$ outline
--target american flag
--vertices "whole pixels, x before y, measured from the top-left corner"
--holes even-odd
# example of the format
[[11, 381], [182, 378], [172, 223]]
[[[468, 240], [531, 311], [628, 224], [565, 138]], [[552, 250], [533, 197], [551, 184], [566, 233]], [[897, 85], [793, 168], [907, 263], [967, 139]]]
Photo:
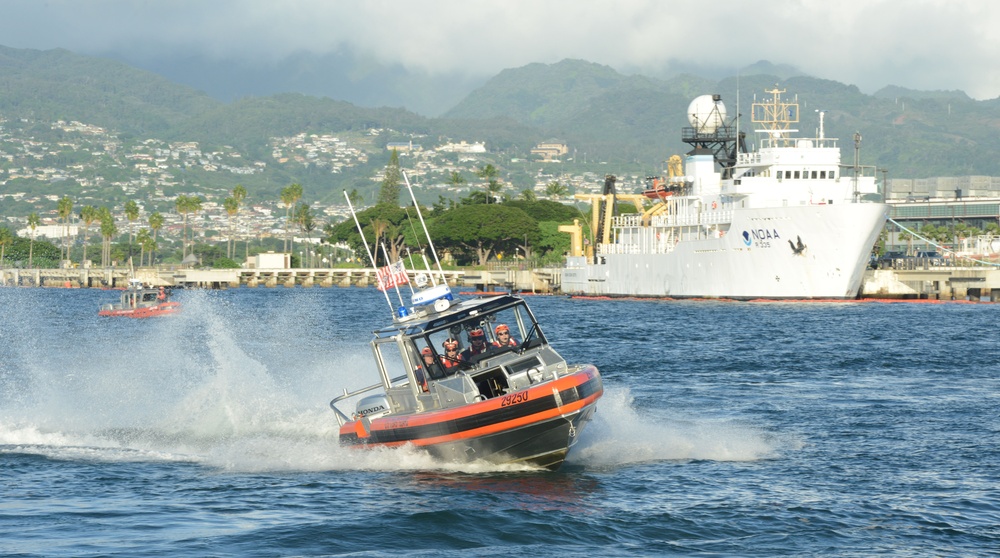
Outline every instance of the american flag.
[[394, 263], [378, 269], [377, 273], [378, 285], [379, 290], [383, 291], [401, 285], [409, 284], [408, 276], [402, 261], [398, 261]]

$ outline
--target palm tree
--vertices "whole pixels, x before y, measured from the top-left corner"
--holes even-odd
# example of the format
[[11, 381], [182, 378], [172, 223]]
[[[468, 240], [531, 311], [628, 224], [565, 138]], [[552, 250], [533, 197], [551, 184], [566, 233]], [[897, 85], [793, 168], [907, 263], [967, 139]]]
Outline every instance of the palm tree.
[[[281, 190], [280, 196], [281, 202], [285, 204], [286, 208], [286, 236], [284, 246], [283, 244], [284, 251], [288, 252], [289, 248], [290, 214], [291, 209], [303, 195], [303, 190], [300, 184], [293, 183]], [[290, 246], [294, 251], [294, 245]]]
[[[240, 209], [247, 197], [248, 193], [245, 187], [238, 183], [234, 188], [231, 196], [237, 200], [237, 215]], [[249, 258], [249, 234], [245, 239], [245, 258]], [[238, 214], [237, 217], [237, 228], [239, 224]], [[235, 241], [234, 243], [234, 253], [235, 251]]]
[[139, 266], [142, 266], [145, 255], [146, 247], [148, 246], [148, 242], [151, 241], [151, 235], [148, 229], [144, 228], [137, 233], [136, 237], [136, 241], [140, 246], [140, 257]]
[[157, 244], [155, 240], [149, 235], [147, 229], [143, 229], [139, 232], [145, 232], [147, 233], [143, 238], [139, 240], [141, 246], [145, 251], [149, 253], [149, 263], [152, 267], [152, 259], [153, 251], [157, 248]]
[[548, 183], [546, 187], [546, 193], [552, 200], [557, 200], [564, 196], [568, 194], [569, 191], [568, 188], [557, 181], [553, 181]]
[[498, 180], [498, 171], [492, 164], [488, 164], [476, 171], [476, 174], [482, 179], [487, 181], [486, 185], [487, 203], [490, 203], [494, 193], [499, 192], [502, 188], [502, 186]]
[[130, 200], [125, 203], [124, 210], [129, 226], [129, 259], [132, 255], [132, 242], [133, 234], [132, 222], [138, 219], [140, 210], [137, 204], [134, 200]]
[[487, 187], [487, 191], [490, 197], [494, 202], [498, 198], [497, 194], [500, 194], [503, 190], [504, 186], [503, 183], [497, 180], [493, 180], [488, 183]]
[[911, 233], [904, 231], [902, 231], [897, 234], [897, 239], [907, 242], [906, 255], [908, 256], [912, 255], [912, 241], [913, 237]]
[[154, 212], [148, 217], [149, 226], [152, 231], [152, 248], [149, 259], [150, 265], [152, 267], [154, 260], [154, 252], [157, 246], [156, 240], [158, 231], [164, 226], [165, 218], [158, 212]]
[[7, 227], [0, 227], [0, 268], [2, 268], [5, 257], [5, 251], [7, 246], [13, 243], [14, 239], [13, 233]]
[[233, 195], [224, 199], [223, 206], [229, 218], [229, 232], [227, 240], [227, 258], [232, 258], [233, 254], [233, 237], [234, 231], [233, 224], [234, 218], [237, 214], [239, 209], [239, 202]]
[[466, 183], [467, 181], [461, 173], [457, 171], [453, 171], [449, 177], [448, 182], [452, 187], [457, 188]]
[[[302, 203], [297, 206], [295, 213], [295, 221], [299, 226], [301, 231], [302, 231], [306, 237], [316, 226], [313, 213], [309, 205], [305, 203]], [[311, 251], [310, 254], [310, 265], [306, 267], [311, 267]], [[311, 250], [311, 244], [309, 248]]]
[[88, 227], [100, 218], [98, 209], [96, 207], [87, 205], [81, 208], [80, 218], [84, 224], [84, 234], [83, 261], [87, 261], [87, 247], [89, 239]]
[[100, 221], [100, 225], [99, 229], [103, 239], [102, 246], [102, 267], [106, 267], [110, 265], [111, 255], [111, 240], [118, 231], [111, 213], [107, 207], [101, 207], [98, 211], [98, 216]]
[[187, 217], [188, 211], [188, 196], [181, 194], [175, 198], [175, 206], [178, 213], [182, 215], [183, 224], [182, 227], [182, 261], [186, 256], [186, 247], [187, 249], [186, 232]]
[[70, 260], [70, 249], [68, 240], [70, 219], [72, 214], [73, 202], [68, 196], [65, 196], [60, 199], [57, 205], [58, 216], [64, 221], [64, 227], [63, 246], [65, 250], [64, 260]]
[[182, 235], [182, 259], [187, 256], [187, 218], [189, 213], [196, 213], [201, 210], [203, 200], [198, 196], [191, 196], [179, 195], [176, 200], [177, 211], [182, 214], [183, 218]]
[[[202, 210], [203, 204], [203, 200], [198, 196], [188, 196], [188, 212], [192, 214], [196, 214]], [[192, 245], [192, 253], [193, 249], [194, 239], [193, 241], [195, 224], [193, 220], [190, 232], [190, 242]]]
[[31, 231], [31, 239], [29, 247], [29, 269], [33, 267], [33, 245], [35, 238], [35, 233], [36, 229], [40, 223], [40, 218], [36, 212], [32, 212], [28, 217], [27, 223]]
[[377, 247], [381, 244], [381, 240], [387, 233], [390, 225], [389, 221], [379, 218], [371, 220], [371, 225], [373, 229], [375, 238], [374, 243], [375, 248], [373, 252], [374, 260], [372, 263], [375, 268], [378, 268], [377, 261], [379, 252]]

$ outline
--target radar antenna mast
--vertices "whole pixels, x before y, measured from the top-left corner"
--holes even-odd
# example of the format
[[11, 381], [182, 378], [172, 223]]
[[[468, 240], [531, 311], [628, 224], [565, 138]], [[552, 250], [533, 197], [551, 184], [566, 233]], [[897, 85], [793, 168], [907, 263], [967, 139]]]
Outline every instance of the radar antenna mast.
[[[692, 126], [682, 128], [682, 140], [695, 148], [701, 148], [711, 151], [714, 159], [721, 169], [723, 179], [732, 179], [738, 154], [746, 152], [745, 136], [734, 123], [736, 118], [726, 122], [724, 105], [721, 100], [721, 95], [714, 94], [710, 96], [706, 95], [695, 100], [689, 108], [689, 121]], [[704, 112], [704, 106], [696, 107], [696, 103], [704, 103], [709, 101], [712, 106]]]

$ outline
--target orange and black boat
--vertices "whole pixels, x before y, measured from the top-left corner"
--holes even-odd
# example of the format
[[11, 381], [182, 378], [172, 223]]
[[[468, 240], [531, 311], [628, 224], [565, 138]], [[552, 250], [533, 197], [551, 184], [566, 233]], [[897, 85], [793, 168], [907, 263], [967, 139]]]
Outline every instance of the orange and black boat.
[[[379, 382], [351, 392], [347, 390], [329, 403], [340, 425], [340, 444], [361, 447], [396, 447], [408, 444], [424, 449], [439, 458], [460, 462], [524, 463], [555, 470], [560, 467], [587, 422], [591, 419], [604, 389], [599, 371], [591, 364], [569, 364], [553, 349], [523, 298], [509, 294], [455, 302], [447, 283], [441, 283], [412, 294], [412, 308], [399, 307], [390, 326], [375, 331], [371, 346]], [[400, 262], [379, 271], [380, 289], [387, 291], [401, 283], [409, 282]], [[418, 274], [415, 283], [427, 285], [427, 275]]]

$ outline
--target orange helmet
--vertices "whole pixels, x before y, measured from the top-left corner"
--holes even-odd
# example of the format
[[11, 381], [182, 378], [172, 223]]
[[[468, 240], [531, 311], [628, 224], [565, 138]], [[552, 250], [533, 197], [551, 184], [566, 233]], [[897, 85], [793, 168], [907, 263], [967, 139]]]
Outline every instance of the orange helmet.
[[501, 332], [503, 332], [509, 333], [509, 327], [505, 324], [501, 324], [497, 326], [496, 325], [495, 332], [498, 336]]
[[443, 346], [446, 351], [457, 350], [459, 345], [458, 341], [454, 339], [449, 338], [443, 342]]
[[421, 354], [424, 356], [430, 356], [432, 355], [432, 351], [430, 347], [426, 347], [422, 349]]
[[485, 336], [484, 331], [480, 328], [476, 328], [468, 332], [468, 337], [470, 341], [479, 340], [484, 340]]

